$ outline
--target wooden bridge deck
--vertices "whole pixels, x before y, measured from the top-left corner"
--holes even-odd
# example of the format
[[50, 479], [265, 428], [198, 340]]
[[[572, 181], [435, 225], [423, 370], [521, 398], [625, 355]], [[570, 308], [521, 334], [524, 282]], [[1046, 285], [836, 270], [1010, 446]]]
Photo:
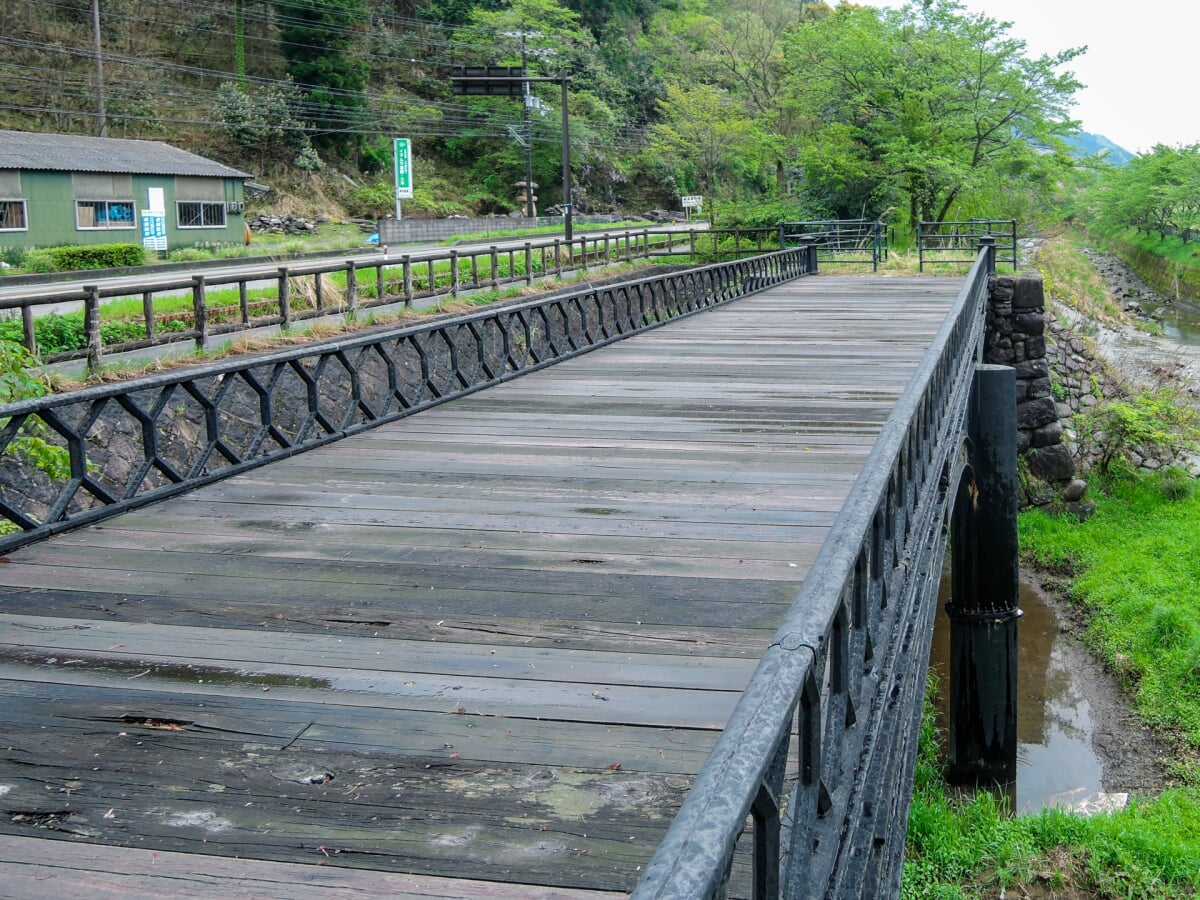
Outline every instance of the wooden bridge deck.
[[302, 456], [14, 553], [0, 565], [0, 831], [6, 896], [42, 896], [49, 876], [58, 895], [387, 896], [578, 896], [582, 890], [626, 891], [635, 883], [792, 598], [885, 419], [961, 287], [959, 280], [820, 277], [796, 281]]

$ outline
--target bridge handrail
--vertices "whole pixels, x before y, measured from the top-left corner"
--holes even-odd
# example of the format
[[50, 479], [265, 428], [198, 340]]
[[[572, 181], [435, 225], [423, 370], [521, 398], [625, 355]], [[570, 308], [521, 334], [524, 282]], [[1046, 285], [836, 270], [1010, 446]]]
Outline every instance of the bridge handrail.
[[[981, 351], [988, 276], [986, 251], [975, 262], [951, 312], [883, 428], [809, 574], [667, 834], [633, 893], [634, 899], [673, 898], [684, 900], [722, 896], [735, 865], [735, 850], [750, 817], [753, 822], [752, 876], [754, 897], [887, 896], [897, 894], [927, 654], [947, 511], [947, 485], [953, 481], [973, 369]], [[795, 755], [796, 770], [788, 770], [790, 753]], [[784, 785], [794, 780], [789, 803]]]
[[974, 261], [982, 238], [992, 238], [995, 243], [997, 257], [1017, 268], [1019, 250], [1016, 219], [999, 220], [978, 218], [962, 221], [918, 221], [917, 233], [919, 268], [922, 273], [927, 258], [946, 263], [970, 263]]
[[[0, 310], [21, 315], [21, 342], [34, 357], [39, 357], [35, 320], [41, 309], [63, 303], [83, 303], [88, 347], [43, 355], [44, 363], [87, 358], [90, 367], [99, 367], [105, 353], [192, 340], [202, 350], [211, 338], [271, 325], [287, 326], [315, 318], [343, 313], [354, 315], [380, 307], [455, 297], [466, 291], [491, 289], [611, 263], [671, 255], [706, 256], [715, 260], [755, 255], [775, 249], [776, 229], [727, 229], [681, 230], [644, 228], [637, 231], [581, 233], [569, 241], [559, 238], [504, 242], [506, 246], [489, 245], [355, 259], [332, 258], [314, 262], [280, 262], [270, 268], [246, 259], [246, 273], [181, 275], [176, 272], [129, 287], [97, 285], [45, 292], [31, 285], [26, 295], [0, 298]], [[101, 338], [99, 312], [102, 300], [139, 295], [143, 302], [142, 324], [147, 337], [105, 346]], [[184, 331], [163, 331], [159, 327], [166, 317], [154, 315], [154, 295], [193, 291], [193, 309], [181, 314], [191, 325]], [[220, 308], [205, 307], [205, 290], [237, 285], [239, 302]], [[313, 278], [313, 309], [299, 309], [294, 300], [294, 279]], [[348, 282], [344, 297], [328, 297], [321, 276], [344, 273]], [[250, 284], [273, 281], [274, 296], [261, 301], [249, 300]], [[373, 284], [358, 285], [359, 275], [374, 269]], [[235, 321], [215, 322], [218, 312], [235, 316]], [[266, 303], [270, 311], [253, 313], [249, 307]]]
[[887, 258], [886, 230], [880, 221], [865, 219], [830, 219], [783, 222], [779, 227], [781, 247], [796, 246], [805, 241], [816, 241], [820, 259], [842, 263], [870, 263], [876, 271], [879, 263]]
[[810, 272], [810, 252], [789, 250], [514, 303], [499, 304], [475, 312], [194, 367], [0, 407], [0, 524], [18, 533], [0, 535], [0, 552], [313, 448], [557, 362]]

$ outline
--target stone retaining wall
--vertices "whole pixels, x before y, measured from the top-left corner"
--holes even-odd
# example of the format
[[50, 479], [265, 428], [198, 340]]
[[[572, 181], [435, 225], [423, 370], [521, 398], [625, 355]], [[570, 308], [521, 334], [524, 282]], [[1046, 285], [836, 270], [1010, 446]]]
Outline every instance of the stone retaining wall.
[[983, 362], [1014, 367], [1017, 377], [1016, 390], [1018, 437], [1018, 451], [1027, 461], [1030, 474], [1043, 481], [1058, 482], [1072, 479], [1075, 469], [1071, 449], [1063, 440], [1064, 433], [1050, 378], [1050, 361], [1047, 354], [1044, 289], [1041, 275], [994, 276], [990, 286]]

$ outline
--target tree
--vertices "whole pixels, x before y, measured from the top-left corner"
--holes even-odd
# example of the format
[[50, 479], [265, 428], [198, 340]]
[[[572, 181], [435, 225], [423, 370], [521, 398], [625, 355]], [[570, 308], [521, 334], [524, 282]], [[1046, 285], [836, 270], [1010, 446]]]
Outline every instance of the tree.
[[354, 55], [353, 50], [357, 37], [364, 32], [368, 20], [365, 0], [274, 0], [280, 20], [280, 49], [288, 64], [288, 72], [306, 95], [306, 118], [325, 133], [318, 136], [317, 143], [323, 146], [358, 145], [358, 137], [347, 138], [363, 124], [366, 105], [367, 63]]
[[660, 103], [663, 121], [652, 130], [648, 152], [682, 160], [693, 168], [705, 193], [715, 200], [721, 193], [721, 176], [732, 169], [737, 159], [755, 155], [754, 124], [725, 90], [709, 85], [701, 85], [690, 89], [668, 84], [666, 99]]
[[296, 117], [302, 101], [298, 89], [290, 82], [242, 87], [239, 83], [227, 83], [220, 85], [215, 105], [215, 114], [221, 131], [242, 149], [254, 155], [260, 166], [269, 161], [290, 162], [310, 147], [305, 124]]
[[857, 170], [854, 197], [888, 204], [894, 189], [912, 221], [942, 220], [974, 191], [989, 187], [999, 178], [1042, 179], [1045, 172], [1068, 164], [1060, 139], [1075, 128], [1067, 113], [1079, 84], [1071, 74], [1060, 70], [1083, 50], [1073, 49], [1032, 59], [1025, 55], [1025, 43], [1007, 36], [1008, 26], [983, 15], [967, 14], [955, 0], [916, 0], [895, 11], [846, 4], [824, 19], [802, 23], [786, 38], [784, 90], [794, 112], [806, 125], [810, 179], [827, 192], [838, 174], [811, 166], [813, 158], [830, 159], [830, 145]]
[[1116, 232], [1132, 228], [1148, 234], [1157, 231], [1164, 239], [1170, 232], [1178, 233], [1185, 242], [1195, 239], [1200, 228], [1200, 145], [1175, 148], [1159, 144], [1150, 153], [1136, 157], [1125, 167], [1110, 170], [1105, 176], [1100, 187], [1097, 216], [1099, 226]]

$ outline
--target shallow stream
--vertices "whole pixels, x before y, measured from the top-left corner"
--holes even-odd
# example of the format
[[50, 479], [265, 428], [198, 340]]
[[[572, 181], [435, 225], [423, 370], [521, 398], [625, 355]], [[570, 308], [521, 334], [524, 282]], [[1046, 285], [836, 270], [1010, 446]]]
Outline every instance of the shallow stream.
[[[1094, 718], [1083, 679], [1094, 677], [1094, 667], [1081, 664], [1085, 651], [1061, 629], [1057, 613], [1034, 586], [1022, 582], [1019, 602], [1023, 615], [1019, 622], [1018, 679], [1018, 768], [1013, 802], [1016, 813], [1035, 812], [1046, 807], [1092, 808], [1107, 802], [1102, 783], [1104, 765], [1093, 744]], [[931, 653], [931, 667], [940, 680], [941, 689], [937, 698], [939, 725], [944, 731], [948, 724], [949, 618], [943, 613], [938, 615]], [[946, 578], [939, 602], [943, 608], [949, 592]]]

